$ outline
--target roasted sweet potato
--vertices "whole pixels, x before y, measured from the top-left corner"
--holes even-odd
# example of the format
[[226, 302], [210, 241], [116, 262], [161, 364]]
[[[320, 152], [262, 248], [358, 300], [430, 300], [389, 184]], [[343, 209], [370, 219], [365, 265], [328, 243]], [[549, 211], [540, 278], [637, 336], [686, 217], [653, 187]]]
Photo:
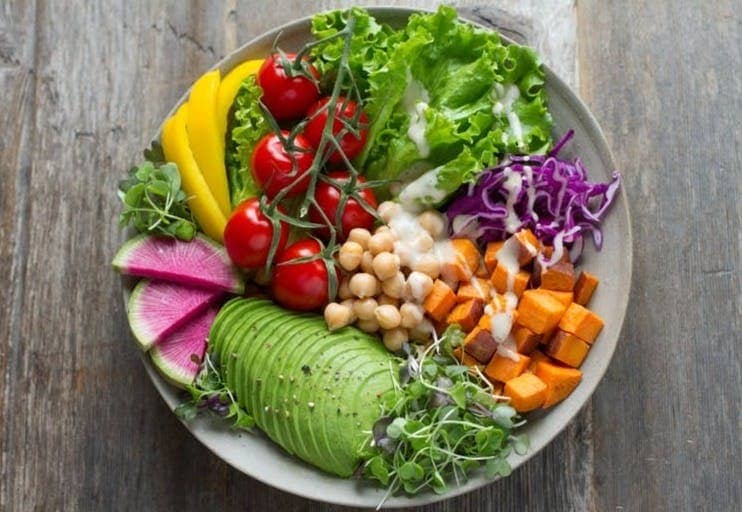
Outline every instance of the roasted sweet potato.
[[546, 396], [543, 405], [544, 409], [561, 401], [569, 395], [577, 386], [580, 382], [582, 377], [582, 372], [578, 369], [566, 367], [546, 361], [540, 361], [535, 366], [533, 370], [534, 374], [540, 378], [547, 386]]
[[[509, 291], [509, 271], [501, 264], [497, 264], [493, 273], [490, 282], [497, 292], [503, 294]], [[521, 270], [513, 277], [512, 290], [516, 296], [520, 297], [527, 288], [530, 279], [530, 275], [527, 271]]]
[[560, 261], [547, 268], [542, 267], [539, 281], [540, 287], [549, 290], [571, 292], [575, 284], [575, 280], [574, 265], [570, 262]]
[[542, 290], [527, 290], [523, 294], [518, 307], [518, 322], [537, 334], [543, 334], [549, 332], [557, 326], [566, 309], [564, 305], [555, 298]]
[[567, 308], [573, 301], [574, 294], [570, 291], [557, 291], [540, 288], [541, 289], [558, 300]]
[[464, 350], [480, 362], [484, 364], [490, 361], [497, 347], [497, 344], [489, 331], [476, 326], [466, 337], [464, 341]]
[[476, 326], [482, 315], [484, 310], [484, 302], [480, 299], [471, 299], [465, 302], [460, 303], [454, 307], [452, 311], [448, 314], [447, 321], [448, 325], [458, 324], [464, 332], [469, 332]]
[[448, 314], [456, 303], [456, 296], [453, 290], [446, 283], [439, 279], [437, 279], [434, 284], [433, 289], [426, 298], [423, 305], [426, 312], [435, 320], [439, 322], [443, 322]]
[[589, 350], [589, 345], [585, 342], [573, 334], [564, 331], [559, 329], [547, 346], [546, 354], [565, 364], [574, 368], [578, 368], [584, 360]]
[[494, 271], [497, 264], [497, 254], [504, 245], [504, 241], [497, 241], [488, 243], [486, 249], [484, 259], [484, 264], [490, 275]]
[[504, 394], [510, 398], [510, 404], [517, 412], [526, 412], [537, 409], [543, 405], [547, 395], [547, 385], [537, 375], [530, 373], [524, 373], [506, 382], [504, 388]]
[[541, 246], [539, 241], [530, 229], [524, 229], [513, 235], [518, 244], [518, 262], [521, 267], [528, 265], [535, 257], [538, 253]]
[[537, 334], [526, 327], [521, 325], [515, 324], [511, 332], [512, 335], [519, 353], [528, 355], [536, 349], [540, 342], [542, 335]]
[[458, 359], [460, 363], [470, 367], [479, 367], [481, 371], [485, 367], [472, 356], [460, 347], [456, 347], [453, 351], [455, 357]]
[[485, 261], [481, 261], [479, 266], [476, 272], [475, 271], [475, 276], [482, 279], [488, 279], [490, 276], [491, 272], [488, 272], [488, 271], [484, 262]]
[[490, 284], [488, 280], [476, 277], [473, 277], [470, 282], [461, 285], [457, 292], [457, 302], [464, 302], [471, 299], [479, 299], [485, 302], [489, 301], [490, 293]]
[[544, 361], [550, 362], [553, 360], [539, 350], [535, 350], [528, 356], [532, 359], [527, 370], [528, 371], [533, 372], [536, 366], [539, 362]]
[[587, 305], [593, 293], [597, 287], [599, 282], [596, 276], [582, 270], [578, 278], [574, 288], [574, 302], [585, 307]]
[[576, 336], [586, 342], [592, 344], [602, 329], [604, 324], [602, 319], [595, 313], [578, 304], [574, 303], [569, 306], [559, 322], [560, 329]]
[[485, 370], [485, 375], [490, 379], [501, 382], [507, 382], [512, 379], [523, 373], [530, 363], [530, 358], [524, 355], [518, 354], [518, 361], [509, 358], [496, 353], [491, 359]]
[[468, 239], [453, 239], [451, 242], [456, 257], [456, 261], [444, 263], [441, 271], [443, 276], [450, 279], [454, 276], [460, 281], [469, 281], [478, 269], [481, 261], [481, 256], [477, 247], [473, 241]]

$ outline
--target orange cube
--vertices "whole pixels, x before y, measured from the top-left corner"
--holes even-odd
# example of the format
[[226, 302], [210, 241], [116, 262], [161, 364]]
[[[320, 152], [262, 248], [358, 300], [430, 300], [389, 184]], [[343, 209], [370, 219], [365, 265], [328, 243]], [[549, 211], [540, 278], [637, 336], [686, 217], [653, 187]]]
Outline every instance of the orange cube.
[[488, 243], [486, 249], [484, 259], [484, 263], [487, 270], [490, 275], [494, 271], [497, 264], [497, 254], [506, 242], [502, 241]]
[[542, 361], [550, 362], [553, 361], [549, 357], [539, 350], [535, 350], [528, 356], [532, 359], [527, 370], [528, 371], [533, 372], [537, 364]]
[[516, 361], [508, 357], [496, 353], [485, 368], [485, 375], [490, 379], [501, 382], [507, 382], [523, 373], [530, 363], [530, 358], [524, 355], [518, 354], [518, 360]]
[[504, 294], [508, 291], [512, 291], [516, 296], [520, 297], [527, 288], [530, 278], [530, 274], [526, 271], [522, 270], [518, 271], [512, 279], [512, 290], [509, 289], [510, 272], [501, 264], [497, 264], [491, 278], [491, 283], [498, 293]]
[[534, 410], [542, 406], [547, 396], [547, 385], [537, 375], [530, 373], [524, 373], [506, 382], [504, 388], [504, 394], [510, 398], [510, 404], [517, 412], [526, 412]]
[[456, 259], [452, 261], [444, 263], [441, 270], [442, 275], [447, 279], [457, 279], [460, 281], [469, 281], [479, 267], [481, 258], [478, 248], [471, 239], [455, 239], [451, 240]]
[[542, 336], [535, 333], [526, 327], [517, 324], [513, 326], [512, 335], [519, 353], [524, 354], [529, 354], [535, 350], [539, 344]]
[[503, 393], [504, 389], [504, 385], [503, 383], [493, 382], [493, 395], [497, 398], [504, 397]]
[[547, 347], [547, 354], [557, 360], [571, 367], [576, 368], [580, 366], [584, 360], [588, 352], [589, 348], [588, 344], [573, 334], [558, 330], [554, 337], [549, 343]]
[[516, 233], [514, 237], [518, 244], [518, 262], [521, 267], [529, 264], [535, 257], [538, 253], [541, 246], [539, 241], [530, 229], [525, 229]]
[[472, 299], [479, 299], [485, 302], [489, 301], [490, 293], [490, 284], [486, 279], [482, 279], [474, 276], [470, 282], [460, 286], [457, 293], [457, 301], [462, 302]]
[[527, 290], [523, 294], [518, 307], [518, 322], [537, 334], [543, 334], [548, 332], [556, 327], [565, 311], [566, 307], [555, 298], [542, 290]]
[[566, 367], [546, 361], [541, 361], [535, 365], [533, 372], [537, 376], [546, 384], [547, 388], [545, 400], [542, 406], [545, 408], [549, 407], [565, 399], [577, 386], [580, 382], [582, 377], [582, 372], [578, 369]]
[[581, 305], [586, 306], [589, 301], [599, 282], [596, 276], [582, 270], [578, 278], [574, 288], [574, 302]]
[[480, 362], [484, 364], [489, 361], [497, 348], [497, 344], [490, 332], [479, 327], [475, 327], [466, 337], [464, 341], [464, 350]]
[[549, 290], [541, 288], [545, 292], [552, 296], [558, 300], [567, 308], [573, 301], [574, 294], [570, 291], [559, 291]]
[[480, 299], [471, 299], [462, 303], [461, 303], [454, 307], [447, 317], [447, 322], [449, 325], [458, 324], [464, 332], [469, 332], [476, 326], [482, 315], [484, 310], [484, 302]]
[[479, 327], [488, 331], [492, 330], [491, 329], [491, 316], [484, 314], [480, 319], [477, 325]]
[[426, 298], [423, 305], [426, 312], [435, 320], [442, 323], [446, 318], [451, 309], [456, 305], [456, 296], [453, 290], [446, 283], [439, 279], [437, 279], [434, 284], [433, 288]]
[[602, 329], [604, 324], [602, 319], [595, 313], [578, 304], [574, 303], [569, 306], [559, 322], [559, 328], [564, 331], [573, 334], [586, 342], [592, 344]]
[[472, 367], [478, 366], [482, 370], [484, 366], [482, 364], [460, 347], [456, 347], [453, 351], [454, 355], [459, 361], [461, 364]]
[[541, 288], [558, 291], [570, 292], [574, 289], [575, 280], [574, 265], [568, 261], [560, 261], [547, 268], [542, 267], [539, 282]]

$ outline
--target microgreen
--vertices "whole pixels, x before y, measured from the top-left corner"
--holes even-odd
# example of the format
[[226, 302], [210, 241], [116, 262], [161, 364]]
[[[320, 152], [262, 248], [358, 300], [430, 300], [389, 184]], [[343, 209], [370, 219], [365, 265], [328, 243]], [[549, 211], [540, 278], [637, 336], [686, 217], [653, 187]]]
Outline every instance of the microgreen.
[[515, 436], [511, 433], [518, 419], [515, 410], [504, 402], [498, 402], [488, 389], [491, 384], [465, 366], [460, 365], [453, 355], [453, 349], [462, 344], [463, 334], [457, 327], [453, 327], [427, 347], [405, 345], [406, 358], [397, 368], [390, 367], [394, 381], [394, 390], [382, 396], [382, 414], [368, 434], [362, 474], [388, 488], [387, 497], [401, 491], [412, 494], [428, 489], [441, 494], [452, 484], [461, 485], [473, 471], [483, 466], [486, 474], [491, 478], [509, 475], [511, 468], [506, 459], [512, 450], [522, 454], [529, 447], [525, 435]]

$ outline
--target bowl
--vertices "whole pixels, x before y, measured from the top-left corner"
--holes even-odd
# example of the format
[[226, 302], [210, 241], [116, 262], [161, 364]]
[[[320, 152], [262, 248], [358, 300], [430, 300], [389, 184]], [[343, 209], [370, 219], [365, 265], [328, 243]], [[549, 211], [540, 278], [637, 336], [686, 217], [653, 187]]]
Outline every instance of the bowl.
[[[618, 341], [628, 302], [631, 280], [632, 241], [626, 195], [621, 188], [603, 226], [605, 238], [602, 251], [598, 254], [588, 241], [581, 266], [599, 276], [601, 283], [591, 301], [591, 308], [604, 318], [606, 325], [582, 366], [584, 380], [567, 399], [548, 410], [529, 414], [526, 426], [521, 430], [530, 436], [531, 448], [526, 455], [511, 454], [509, 461], [513, 468], [520, 466], [546, 446], [576, 415], [589, 399], [606, 371]], [[325, 473], [289, 455], [258, 431], [254, 434], [236, 433], [215, 418], [200, 418], [185, 425], [195, 437], [217, 456], [240, 471], [271, 486], [309, 499], [357, 507], [376, 507], [383, 499], [386, 491], [367, 482], [339, 478]], [[573, 91], [545, 65], [544, 67], [549, 106], [553, 116], [555, 139], [572, 127], [576, 135], [560, 155], [569, 158], [579, 155], [589, 170], [591, 180], [607, 181], [615, 167], [610, 151], [598, 123]], [[265, 33], [242, 46], [215, 65], [224, 74], [245, 60], [266, 57], [279, 33], [281, 46], [284, 50], [295, 50], [310, 39], [310, 17], [294, 21]], [[468, 482], [444, 495], [425, 493], [412, 497], [400, 496], [387, 499], [383, 507], [401, 507], [427, 504], [462, 494], [493, 483], [482, 474], [476, 474]], [[180, 403], [180, 393], [161, 378], [147, 356], [142, 356], [148, 374], [156, 388], [169, 407], [173, 409]], [[409, 15], [420, 10], [407, 8], [369, 7], [369, 11], [379, 20], [398, 27], [403, 26]], [[187, 91], [170, 113], [187, 99]], [[124, 295], [128, 299], [129, 284], [126, 280]]]

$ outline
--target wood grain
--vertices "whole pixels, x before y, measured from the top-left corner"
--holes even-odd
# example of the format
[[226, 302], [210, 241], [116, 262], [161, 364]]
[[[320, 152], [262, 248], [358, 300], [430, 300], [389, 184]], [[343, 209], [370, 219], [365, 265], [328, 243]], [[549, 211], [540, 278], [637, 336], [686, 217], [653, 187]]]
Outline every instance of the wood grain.
[[[271, 27], [317, 10], [353, 3], [349, 1], [274, 0], [270, 6], [260, 2], [78, 0], [62, 2], [5, 0], [0, 6], [0, 172], [0, 397], [0, 510], [229, 510], [332, 511], [345, 509], [303, 500], [268, 487], [233, 470], [198, 444], [167, 410], [146, 377], [128, 333], [117, 278], [107, 265], [124, 236], [116, 225], [118, 208], [114, 184], [134, 161], [171, 105], [200, 73], [238, 45]], [[632, 301], [620, 348], [593, 400], [561, 436], [509, 478], [474, 493], [423, 509], [428, 511], [531, 510], [733, 510], [740, 499], [740, 323], [740, 201], [742, 132], [737, 125], [742, 108], [740, 6], [729, 0], [712, 5], [663, 1], [610, 3], [560, 0], [545, 2], [508, 0], [489, 5], [485, 2], [459, 2], [463, 14], [479, 21], [491, 20], [506, 33], [532, 41], [564, 78], [578, 85], [605, 130], [622, 170], [633, 209], [636, 247]], [[429, 8], [437, 2], [416, 0], [404, 3]]]

